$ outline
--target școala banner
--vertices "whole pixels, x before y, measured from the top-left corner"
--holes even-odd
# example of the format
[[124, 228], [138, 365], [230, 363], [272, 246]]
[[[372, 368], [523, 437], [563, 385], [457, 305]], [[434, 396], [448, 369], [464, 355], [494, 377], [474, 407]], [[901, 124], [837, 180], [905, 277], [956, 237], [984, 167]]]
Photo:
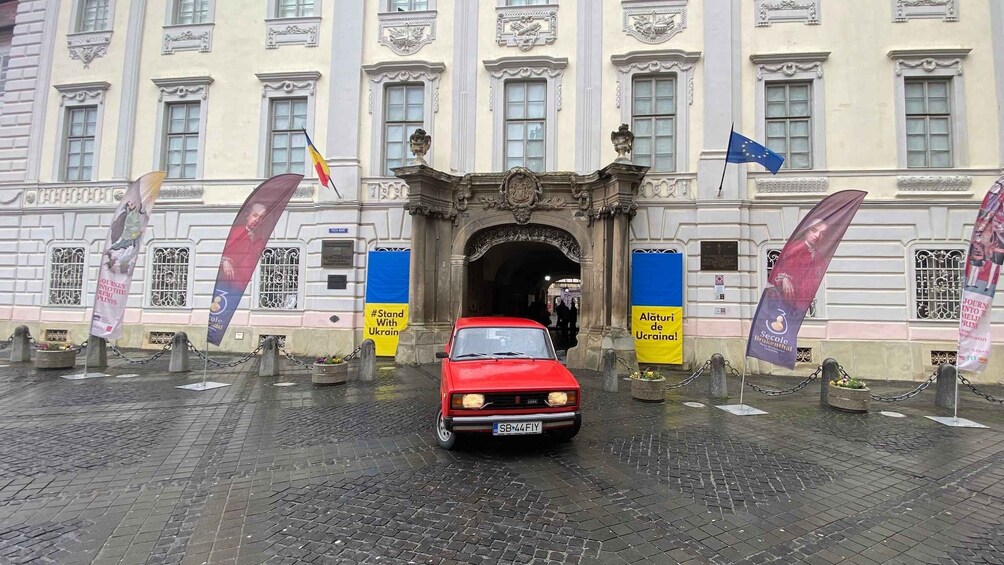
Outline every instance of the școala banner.
[[631, 292], [631, 330], [634, 338], [637, 358], [640, 363], [683, 364], [683, 255], [679, 253], [654, 253], [637, 251], [632, 253]]

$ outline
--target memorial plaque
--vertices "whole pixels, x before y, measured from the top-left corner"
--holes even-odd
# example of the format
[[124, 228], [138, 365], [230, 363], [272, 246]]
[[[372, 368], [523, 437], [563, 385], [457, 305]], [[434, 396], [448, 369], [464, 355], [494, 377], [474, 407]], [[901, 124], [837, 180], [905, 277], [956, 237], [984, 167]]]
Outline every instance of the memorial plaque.
[[351, 240], [322, 240], [322, 244], [321, 267], [353, 267], [353, 262], [354, 242]]
[[347, 288], [347, 275], [328, 275], [327, 280], [327, 289], [332, 290], [343, 290]]
[[738, 272], [739, 267], [738, 241], [701, 241], [700, 248], [700, 271]]

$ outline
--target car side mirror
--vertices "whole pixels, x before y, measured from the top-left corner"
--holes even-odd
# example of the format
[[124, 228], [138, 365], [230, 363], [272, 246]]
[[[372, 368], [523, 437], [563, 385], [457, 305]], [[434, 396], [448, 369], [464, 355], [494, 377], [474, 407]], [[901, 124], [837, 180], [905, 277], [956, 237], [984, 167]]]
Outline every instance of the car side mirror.
[[438, 359], [447, 359], [449, 355], [447, 352], [436, 352], [435, 356], [437, 360]]

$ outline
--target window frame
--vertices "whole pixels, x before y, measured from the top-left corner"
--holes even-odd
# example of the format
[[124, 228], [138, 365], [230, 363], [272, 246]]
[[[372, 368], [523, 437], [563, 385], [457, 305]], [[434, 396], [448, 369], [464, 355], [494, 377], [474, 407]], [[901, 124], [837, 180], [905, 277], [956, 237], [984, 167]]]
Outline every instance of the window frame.
[[[171, 104], [189, 102], [198, 102], [200, 106], [198, 145], [195, 179], [200, 179], [204, 177], [205, 148], [206, 138], [206, 122], [208, 115], [208, 100], [209, 88], [213, 81], [213, 77], [205, 76], [164, 79], [152, 79], [153, 84], [158, 87], [160, 94], [155, 128], [154, 169], [166, 170], [167, 141], [167, 109]], [[194, 179], [172, 178], [168, 180], [190, 181]]]
[[[100, 163], [105, 95], [111, 84], [105, 82], [93, 82], [52, 86], [59, 92], [61, 111], [57, 113], [57, 128], [60, 138], [59, 154], [57, 158], [53, 159], [53, 178], [60, 182], [88, 182], [97, 180], [100, 176]], [[94, 159], [91, 174], [91, 178], [82, 180], [67, 180], [66, 171], [66, 155], [68, 140], [69, 114], [71, 110], [81, 107], [96, 107], [96, 123], [94, 141]]]
[[758, 82], [756, 89], [756, 139], [766, 141], [766, 92], [768, 87], [781, 83], [809, 83], [810, 109], [810, 167], [796, 169], [785, 167], [780, 170], [799, 174], [811, 171], [821, 171], [827, 168], [826, 156], [825, 89], [823, 67], [829, 56], [829, 52], [813, 52], [761, 55], [755, 54], [750, 56], [750, 60], [756, 67], [756, 74]]
[[106, 2], [106, 12], [105, 27], [89, 30], [85, 30], [83, 25], [87, 9], [86, 5], [90, 0], [77, 0], [73, 5], [71, 17], [71, 33], [95, 33], [113, 30], [115, 0], [92, 0], [96, 2]]
[[[514, 80], [505, 81], [503, 89], [503, 121], [504, 125], [503, 142], [503, 170], [519, 167], [525, 168], [539, 174], [546, 172], [547, 154], [547, 132], [548, 128], [546, 111], [548, 99], [547, 82], [540, 80]], [[542, 170], [534, 170], [527, 161], [530, 159], [528, 149], [531, 139], [529, 138], [527, 124], [542, 122], [545, 135], [542, 144], [544, 148], [544, 154], [541, 165]], [[510, 140], [508, 136], [509, 126], [515, 123], [522, 123], [524, 133], [520, 140], [523, 145], [522, 164], [509, 166], [510, 157], [508, 152]], [[544, 98], [540, 101], [544, 106], [543, 116], [530, 118], [525, 113], [530, 102], [529, 97], [529, 91], [531, 85], [542, 85], [544, 89]], [[509, 97], [510, 90], [518, 86], [522, 87], [524, 92], [523, 104], [524, 118], [515, 118], [510, 116], [509, 111], [510, 102]]]
[[[812, 86], [811, 82], [799, 81], [769, 81], [764, 84], [765, 96], [765, 116], [764, 121], [765, 133], [763, 139], [765, 145], [770, 149], [783, 156], [785, 160], [782, 165], [782, 169], [797, 171], [813, 169], [813, 143]], [[808, 144], [808, 167], [792, 167], [792, 141], [791, 126], [793, 121], [807, 121], [808, 134], [805, 136]], [[773, 88], [780, 88], [785, 90], [784, 102], [786, 107], [785, 115], [780, 117], [768, 116], [766, 110], [766, 105], [771, 102], [767, 93]], [[807, 94], [808, 115], [802, 116], [793, 116], [790, 109], [792, 102], [791, 94], [792, 87], [805, 87]], [[786, 150], [782, 151], [770, 146], [771, 136], [767, 126], [773, 122], [782, 122], [785, 126], [785, 134], [784, 138]]]
[[[906, 138], [907, 168], [914, 169], [936, 169], [953, 168], [954, 148], [954, 141], [952, 133], [954, 119], [953, 115], [954, 105], [952, 97], [951, 79], [939, 77], [909, 77], [904, 82], [904, 96], [911, 84], [922, 85], [924, 93], [923, 100], [925, 107], [925, 111], [921, 113], [910, 113], [909, 108], [904, 109], [904, 116], [907, 127], [905, 134]], [[931, 124], [932, 119], [948, 120], [948, 157], [950, 162], [947, 166], [937, 166], [933, 164], [932, 153], [932, 139]], [[911, 152], [909, 142], [911, 135], [909, 125], [911, 120], [921, 119], [925, 122], [924, 143], [925, 165], [910, 165]], [[948, 113], [933, 113], [930, 109], [930, 86], [935, 83], [945, 85]]]
[[[194, 284], [195, 266], [197, 262], [196, 251], [196, 246], [190, 241], [164, 240], [152, 240], [149, 245], [146, 267], [148, 273], [145, 278], [146, 286], [143, 299], [145, 307], [157, 309], [172, 310], [192, 310], [195, 299], [194, 290]], [[188, 249], [188, 261], [186, 275], [185, 293], [187, 304], [183, 306], [154, 305], [152, 298], [154, 290], [154, 273], [156, 250], [161, 248]]]
[[[287, 166], [286, 170], [277, 171], [272, 168], [274, 164], [273, 155], [275, 147], [273, 143], [276, 132], [280, 132], [293, 138], [297, 135], [298, 131], [295, 127], [295, 117], [293, 113], [296, 103], [302, 101], [307, 112], [309, 113], [309, 102], [306, 97], [298, 96], [277, 97], [270, 100], [268, 121], [266, 158], [265, 169], [265, 176], [270, 177], [281, 174], [291, 173], [307, 175], [308, 169], [309, 152], [307, 150], [306, 138], [303, 139], [303, 151], [302, 170], [298, 171], [292, 170], [293, 166], [296, 162], [289, 156], [286, 161]], [[290, 117], [291, 121], [289, 129], [273, 129], [273, 121], [277, 104], [290, 104]], [[291, 140], [287, 145], [286, 150], [291, 154], [295, 147]], [[304, 129], [309, 123], [305, 114], [304, 119]]]
[[161, 54], [169, 55], [179, 51], [197, 51], [201, 53], [211, 53], [215, 23], [216, 0], [207, 0], [207, 16], [204, 22], [186, 24], [178, 23], [178, 13], [182, 0], [168, 0], [166, 3], [161, 50]]
[[[425, 84], [416, 82], [404, 82], [400, 83], [393, 83], [384, 85], [384, 105], [382, 109], [384, 118], [382, 125], [383, 129], [383, 141], [381, 149], [382, 156], [381, 161], [380, 176], [393, 176], [388, 165], [388, 146], [389, 140], [388, 131], [391, 124], [404, 124], [406, 134], [411, 125], [415, 125], [415, 129], [424, 128], [425, 122]], [[391, 122], [388, 118], [390, 98], [388, 91], [397, 88], [404, 88], [405, 115], [403, 120]], [[409, 89], [421, 90], [423, 96], [422, 105], [423, 115], [421, 121], [407, 120], [407, 98]], [[404, 149], [403, 162], [399, 166], [406, 166], [409, 162], [408, 154], [410, 148], [408, 143], [409, 133], [403, 141]]]
[[[960, 310], [954, 318], [922, 318], [918, 316], [919, 301], [917, 282], [917, 263], [916, 259], [918, 251], [959, 251], [961, 255], [959, 275], [960, 280], [964, 279], [968, 246], [965, 242], [954, 243], [948, 242], [919, 241], [907, 246], [907, 252], [905, 259], [907, 263], [905, 272], [909, 278], [907, 284], [909, 298], [907, 320], [913, 322], [948, 324], [958, 325]], [[955, 301], [957, 308], [961, 306], [962, 285], [958, 285], [959, 300]]]
[[383, 13], [399, 13], [422, 12], [436, 10], [436, 0], [425, 0], [427, 7], [418, 9], [411, 7], [416, 0], [407, 0], [409, 7], [407, 10], [395, 10], [394, 7], [395, 0], [382, 0], [380, 8]]
[[261, 306], [261, 300], [263, 291], [262, 272], [264, 265], [260, 258], [254, 273], [254, 291], [252, 295], [253, 300], [250, 308], [257, 312], [286, 313], [301, 312], [305, 311], [305, 280], [306, 254], [303, 244], [296, 240], [281, 240], [270, 240], [267, 245], [262, 251], [262, 257], [270, 249], [296, 249], [298, 253], [296, 298], [296, 308], [269, 308]]
[[[206, 15], [204, 21], [195, 21], [184, 23], [180, 21], [182, 4], [184, 0], [168, 0], [167, 5], [169, 12], [169, 16], [167, 20], [169, 25], [182, 26], [196, 26], [213, 23], [214, 19], [215, 0], [193, 0], [193, 6], [197, 8], [197, 4], [204, 1], [206, 5]], [[200, 11], [196, 9], [193, 13], [193, 15]]]
[[[639, 74], [632, 76], [632, 84], [631, 88], [632, 96], [630, 103], [631, 119], [629, 123], [635, 136], [635, 147], [636, 149], [639, 135], [635, 126], [635, 119], [649, 119], [653, 121], [652, 136], [652, 152], [649, 166], [652, 173], [670, 174], [677, 172], [677, 160], [678, 118], [680, 101], [677, 97], [678, 89], [678, 77], [673, 73], [665, 74]], [[669, 170], [657, 170], [656, 165], [656, 141], [657, 137], [655, 126], [656, 120], [670, 118], [673, 124], [672, 141], [672, 165]], [[655, 104], [657, 83], [662, 80], [671, 80], [673, 84], [673, 110], [671, 114], [661, 114], [656, 111]], [[636, 114], [636, 103], [637, 85], [638, 81], [651, 81], [653, 86], [652, 107], [652, 112], [648, 114]], [[641, 165], [635, 160], [638, 151], [632, 151], [632, 161]]]
[[[272, 101], [278, 99], [306, 98], [307, 105], [306, 128], [308, 132], [313, 131], [315, 116], [316, 92], [316, 84], [321, 74], [315, 71], [290, 73], [260, 73], [256, 75], [263, 85], [259, 127], [259, 163], [257, 168], [260, 178], [269, 178], [271, 158], [271, 119]], [[310, 164], [309, 154], [305, 151], [304, 170], [304, 178], [314, 178], [313, 168]]]
[[[86, 308], [88, 304], [87, 299], [90, 294], [87, 290], [88, 284], [89, 260], [89, 246], [86, 242], [74, 241], [53, 241], [46, 246], [45, 257], [45, 277], [43, 303], [47, 308]], [[51, 302], [53, 268], [52, 253], [55, 248], [77, 248], [82, 249], [82, 261], [80, 285], [80, 304], [56, 304]]]

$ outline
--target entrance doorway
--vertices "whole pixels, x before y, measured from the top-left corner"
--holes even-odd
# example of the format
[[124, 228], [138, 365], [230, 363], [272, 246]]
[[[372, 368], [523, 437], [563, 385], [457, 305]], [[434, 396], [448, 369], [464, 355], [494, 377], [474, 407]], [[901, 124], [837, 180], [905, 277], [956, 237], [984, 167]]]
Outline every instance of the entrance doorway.
[[467, 284], [468, 294], [466, 315], [489, 316], [514, 316], [530, 318], [552, 326], [550, 322], [551, 309], [547, 307], [547, 295], [553, 281], [564, 279], [577, 279], [581, 276], [579, 264], [569, 259], [556, 246], [538, 242], [508, 242], [495, 245], [479, 258], [469, 263]]

